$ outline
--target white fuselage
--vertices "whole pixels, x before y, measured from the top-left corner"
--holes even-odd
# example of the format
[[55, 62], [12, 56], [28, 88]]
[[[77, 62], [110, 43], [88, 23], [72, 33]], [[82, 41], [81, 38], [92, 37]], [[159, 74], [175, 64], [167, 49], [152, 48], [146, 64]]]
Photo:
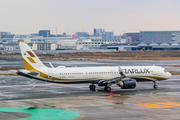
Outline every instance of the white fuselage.
[[[113, 66], [115, 67], [78, 67], [60, 68], [36, 68], [36, 69], [46, 75], [42, 75], [32, 76], [40, 79], [50, 81], [62, 82], [66, 83], [71, 82], [69, 83], [76, 82], [87, 82], [91, 83], [92, 81], [101, 80], [108, 79], [106, 80], [113, 79], [118, 79], [120, 76], [118, 68], [118, 66]], [[156, 66], [121, 66], [121, 68], [126, 76], [127, 77], [136, 79], [138, 82], [141, 81], [156, 81], [165, 80], [171, 77], [171, 74], [164, 69], [164, 68]], [[27, 70], [23, 71], [21, 71], [25, 73], [26, 71]]]

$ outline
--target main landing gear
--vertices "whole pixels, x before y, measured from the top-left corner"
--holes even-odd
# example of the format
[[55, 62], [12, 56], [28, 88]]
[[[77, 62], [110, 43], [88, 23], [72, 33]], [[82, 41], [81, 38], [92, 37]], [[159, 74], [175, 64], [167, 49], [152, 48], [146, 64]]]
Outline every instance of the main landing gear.
[[[89, 86], [89, 89], [93, 91], [95, 91], [96, 87], [93, 83], [92, 85]], [[111, 91], [111, 87], [107, 86], [105, 86], [104, 89], [104, 91], [110, 92]]]
[[96, 87], [96, 86], [92, 84], [92, 85], [89, 86], [90, 90], [91, 90], [95, 91]]
[[111, 87], [105, 86], [104, 89], [104, 91], [110, 92], [111, 91]]
[[154, 89], [157, 89], [159, 87], [156, 85], [156, 81], [153, 81], [154, 85], [154, 87], [153, 85]]

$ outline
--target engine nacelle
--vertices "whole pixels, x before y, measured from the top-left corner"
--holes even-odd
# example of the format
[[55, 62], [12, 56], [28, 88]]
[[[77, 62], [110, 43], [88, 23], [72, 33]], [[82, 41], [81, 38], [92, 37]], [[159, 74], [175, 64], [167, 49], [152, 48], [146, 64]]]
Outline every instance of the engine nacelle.
[[129, 79], [125, 79], [121, 81], [117, 84], [119, 86], [123, 89], [132, 89], [136, 87], [136, 80], [135, 79], [127, 78]]

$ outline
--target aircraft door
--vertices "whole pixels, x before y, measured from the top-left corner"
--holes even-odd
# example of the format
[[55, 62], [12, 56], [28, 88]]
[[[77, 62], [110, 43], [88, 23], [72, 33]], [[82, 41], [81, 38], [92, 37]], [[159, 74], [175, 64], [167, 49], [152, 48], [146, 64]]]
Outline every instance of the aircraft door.
[[162, 72], [161, 68], [158, 68], [158, 76], [161, 76], [162, 74]]
[[53, 80], [53, 72], [50, 68], [48, 71], [48, 78], [51, 80]]

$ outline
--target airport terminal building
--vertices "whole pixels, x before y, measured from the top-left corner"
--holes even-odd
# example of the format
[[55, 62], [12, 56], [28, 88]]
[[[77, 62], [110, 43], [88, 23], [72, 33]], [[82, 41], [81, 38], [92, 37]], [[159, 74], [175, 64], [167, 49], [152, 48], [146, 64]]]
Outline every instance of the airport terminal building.
[[155, 43], [159, 44], [166, 43], [172, 43], [170, 44], [175, 43], [180, 43], [180, 31], [140, 31], [140, 42], [147, 43], [145, 44]]
[[159, 45], [160, 44], [154, 43], [149, 44], [141, 43], [137, 45], [112, 45], [112, 46], [110, 45], [106, 46], [106, 49], [115, 49], [117, 51], [132, 51], [147, 50], [180, 50], [180, 44], [175, 44], [177, 43], [171, 44], [163, 43]]

